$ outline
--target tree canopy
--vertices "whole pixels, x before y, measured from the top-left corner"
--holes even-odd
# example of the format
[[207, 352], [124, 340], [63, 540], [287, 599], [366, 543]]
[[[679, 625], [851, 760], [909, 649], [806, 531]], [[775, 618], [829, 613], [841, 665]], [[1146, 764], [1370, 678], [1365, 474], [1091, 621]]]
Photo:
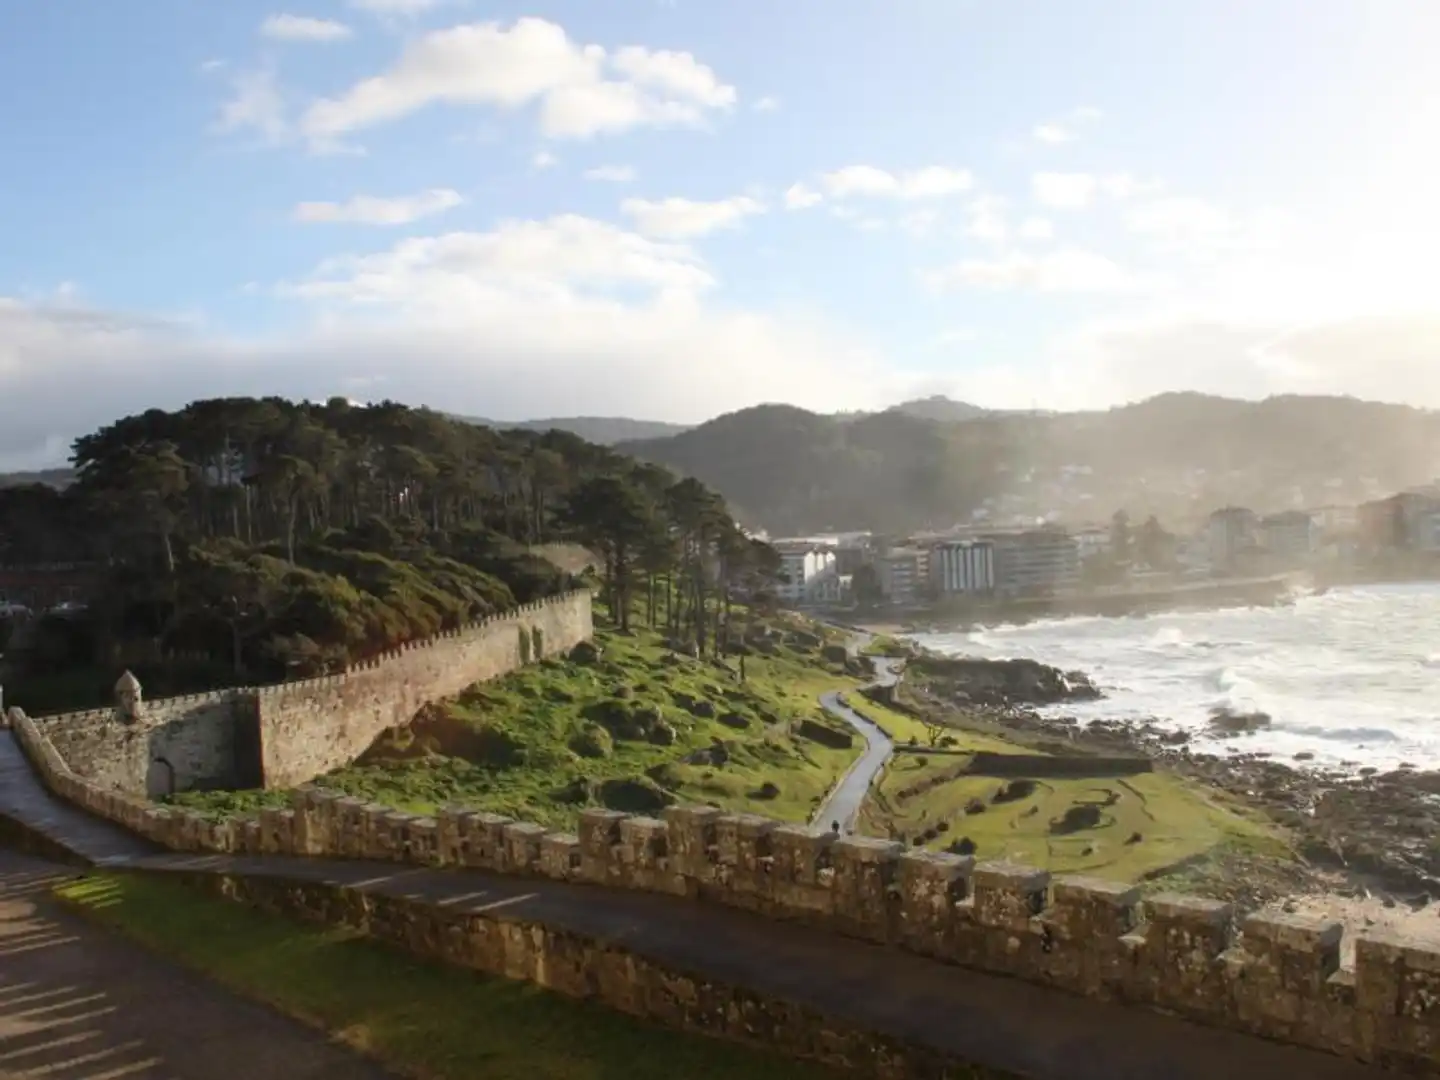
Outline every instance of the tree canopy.
[[175, 412], [155, 410], [124, 418], [74, 442], [75, 482], [62, 491], [31, 485], [0, 489], [0, 563], [91, 562], [104, 566], [103, 585], [82, 617], [87, 633], [65, 637], [95, 653], [82, 659], [59, 650], [53, 662], [164, 667], [186, 659], [249, 682], [315, 673], [576, 585], [575, 580], [530, 550], [535, 545], [567, 540], [583, 544], [596, 554], [602, 594], [620, 625], [627, 625], [637, 588], [644, 588], [652, 616], [663, 598], [668, 623], [703, 647], [722, 608], [706, 605], [709, 592], [734, 585], [763, 593], [765, 560], [744, 543], [722, 500], [703, 485], [560, 431], [499, 431], [390, 402], [362, 407], [337, 398], [319, 405], [269, 398], [203, 400]]

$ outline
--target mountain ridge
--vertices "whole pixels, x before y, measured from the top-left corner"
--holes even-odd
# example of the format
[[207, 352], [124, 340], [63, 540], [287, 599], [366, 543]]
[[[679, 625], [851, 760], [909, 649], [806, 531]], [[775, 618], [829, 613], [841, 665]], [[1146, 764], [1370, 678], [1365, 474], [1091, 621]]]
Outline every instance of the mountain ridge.
[[1440, 472], [1440, 413], [1415, 407], [1335, 396], [1287, 394], [1254, 401], [1188, 392], [1172, 392], [1105, 410], [1045, 413], [953, 410], [963, 419], [948, 421], [924, 417], [949, 411], [941, 401], [922, 399], [923, 409], [897, 407], [877, 413], [832, 417], [789, 406], [765, 405], [739, 410], [668, 438], [623, 442], [614, 448], [697, 477], [724, 495], [746, 523], [782, 534], [867, 528], [893, 532], [949, 527], [976, 519], [976, 512], [1008, 520], [1058, 515], [1070, 521], [1105, 521], [1117, 508], [1191, 525], [1218, 506], [1234, 502], [1262, 511], [1357, 502], [1430, 481]]

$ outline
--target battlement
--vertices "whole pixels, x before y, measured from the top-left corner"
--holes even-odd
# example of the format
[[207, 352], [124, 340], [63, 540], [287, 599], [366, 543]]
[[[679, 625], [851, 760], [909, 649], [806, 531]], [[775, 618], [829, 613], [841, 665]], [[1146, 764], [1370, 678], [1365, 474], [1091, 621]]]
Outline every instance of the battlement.
[[422, 706], [586, 640], [593, 634], [589, 590], [573, 590], [411, 642], [352, 665], [344, 672], [262, 686], [238, 687], [146, 701], [124, 718], [113, 707], [41, 716], [50, 741], [75, 768], [103, 788], [161, 795], [195, 786], [292, 786], [352, 761], [386, 729], [406, 725]]
[[578, 597], [589, 596], [588, 590], [574, 590], [536, 601], [410, 642], [405, 643], [349, 665], [343, 672], [251, 688], [248, 692], [263, 696], [275, 696], [289, 693], [321, 691], [341, 687], [349, 676], [383, 669], [418, 652], [425, 652], [443, 644], [478, 640], [492, 634], [497, 627], [518, 626], [528, 616], [563, 610], [573, 604]]
[[173, 851], [351, 858], [470, 869], [646, 891], [745, 908], [775, 919], [792, 920], [950, 963], [1037, 982], [1095, 998], [1163, 1009], [1203, 1022], [1397, 1067], [1431, 1069], [1440, 1064], [1440, 947], [1376, 934], [1358, 936], [1353, 969], [1341, 967], [1342, 926], [1332, 921], [1286, 914], [1251, 914], [1237, 926], [1230, 904], [1173, 894], [1142, 898], [1137, 887], [1075, 876], [1057, 877], [1027, 865], [911, 850], [891, 841], [845, 836], [704, 806], [673, 806], [656, 818], [596, 809], [584, 811], [575, 834], [468, 809], [445, 809], [432, 818], [409, 814], [311, 786], [294, 791], [289, 809], [268, 809], [248, 818], [215, 823], [191, 811], [155, 806], [98, 788], [70, 772], [33, 720], [14, 715], [15, 733], [46, 784], [56, 793]]

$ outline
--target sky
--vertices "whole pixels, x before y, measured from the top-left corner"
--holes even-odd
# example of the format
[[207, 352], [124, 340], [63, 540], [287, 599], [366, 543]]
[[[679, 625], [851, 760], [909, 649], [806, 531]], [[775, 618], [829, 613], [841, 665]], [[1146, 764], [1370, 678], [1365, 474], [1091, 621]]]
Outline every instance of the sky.
[[59, 463], [74, 437], [128, 413], [226, 394], [390, 400], [501, 419], [613, 414], [688, 422], [766, 401], [824, 410], [871, 408], [935, 392], [994, 407], [1098, 408], [1178, 389], [1227, 394], [1336, 393], [1440, 407], [1440, 12], [1434, 0], [565, 0], [519, 4], [466, 0], [0, 1], [0, 469]]

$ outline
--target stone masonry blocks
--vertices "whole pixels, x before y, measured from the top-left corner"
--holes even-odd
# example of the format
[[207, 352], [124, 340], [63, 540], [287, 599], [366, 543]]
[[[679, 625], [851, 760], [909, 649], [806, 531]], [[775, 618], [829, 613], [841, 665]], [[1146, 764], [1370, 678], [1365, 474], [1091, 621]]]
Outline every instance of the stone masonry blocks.
[[[528, 874], [601, 886], [664, 892], [744, 907], [777, 917], [803, 920], [847, 936], [894, 944], [924, 955], [1058, 986], [1078, 993], [1170, 1010], [1206, 1022], [1413, 1071], [1440, 1067], [1440, 945], [1370, 933], [1357, 937], [1354, 970], [1341, 968], [1341, 927], [1328, 920], [1270, 913], [1248, 917], [1237, 936], [1230, 905], [1192, 897], [1159, 894], [1142, 902], [1135, 887], [1078, 877], [1057, 878], [1025, 865], [906, 850], [896, 842], [836, 835], [709, 807], [671, 806], [658, 819], [599, 809], [585, 810], [576, 836], [486, 813], [452, 808], [427, 819], [321, 790], [296, 791], [290, 807], [217, 824], [176, 808], [155, 807], [71, 774], [35, 722], [12, 716], [14, 734], [50, 790], [177, 851], [367, 858]], [[400, 927], [413, 912], [401, 904], [374, 904], [354, 917]], [[495, 963], [505, 963], [506, 943], [496, 940]], [[525, 964], [514, 974], [535, 977]]]

